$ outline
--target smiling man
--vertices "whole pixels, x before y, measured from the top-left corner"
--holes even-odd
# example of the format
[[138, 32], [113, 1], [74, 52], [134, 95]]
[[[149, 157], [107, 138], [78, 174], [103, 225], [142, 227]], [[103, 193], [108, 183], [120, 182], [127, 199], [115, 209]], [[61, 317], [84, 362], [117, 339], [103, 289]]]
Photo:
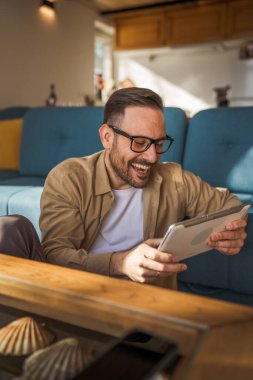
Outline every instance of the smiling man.
[[[123, 277], [142, 283], [149, 283], [172, 288], [176, 287], [176, 274], [187, 269], [186, 265], [178, 262], [176, 256], [158, 251], [158, 246], [169, 225], [182, 220], [186, 217], [192, 217], [239, 204], [239, 200], [227, 191], [220, 191], [212, 187], [193, 174], [183, 170], [178, 163], [159, 163], [162, 154], [169, 149], [174, 140], [166, 134], [162, 100], [157, 94], [150, 90], [141, 88], [127, 88], [114, 92], [105, 106], [104, 122], [99, 131], [104, 150], [87, 157], [69, 159], [56, 166], [48, 175], [42, 196], [40, 226], [43, 233], [43, 249], [48, 262], [111, 276]], [[214, 234], [209, 238], [209, 245], [225, 254], [235, 254], [239, 252], [246, 236], [245, 229], [246, 221], [238, 220], [228, 225], [226, 231]]]

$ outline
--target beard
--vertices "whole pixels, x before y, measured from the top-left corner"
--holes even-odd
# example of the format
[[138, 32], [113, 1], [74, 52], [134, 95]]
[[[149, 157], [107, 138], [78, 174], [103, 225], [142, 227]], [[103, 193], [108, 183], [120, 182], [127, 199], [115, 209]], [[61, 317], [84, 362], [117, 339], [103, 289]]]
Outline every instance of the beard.
[[[151, 172], [155, 164], [151, 164], [151, 163], [144, 159], [139, 159], [137, 158], [126, 162], [123, 157], [121, 157], [119, 152], [117, 148], [117, 143], [115, 143], [109, 155], [110, 164], [114, 171], [117, 177], [118, 177], [126, 183], [132, 187], [137, 188], [142, 188], [146, 187], [149, 181], [151, 176]], [[140, 178], [133, 167], [132, 164], [140, 164], [147, 165], [151, 166], [146, 175]], [[136, 173], [135, 176], [138, 178], [134, 178], [134, 173]]]

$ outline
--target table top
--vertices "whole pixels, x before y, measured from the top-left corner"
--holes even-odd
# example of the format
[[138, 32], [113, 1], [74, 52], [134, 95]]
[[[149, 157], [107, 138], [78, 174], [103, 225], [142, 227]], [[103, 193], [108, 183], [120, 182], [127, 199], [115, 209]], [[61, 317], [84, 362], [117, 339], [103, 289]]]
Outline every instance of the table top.
[[[178, 341], [182, 353], [190, 357], [192, 352], [189, 380], [228, 379], [252, 379], [253, 373], [253, 308], [192, 295], [148, 285], [144, 285], [61, 267], [0, 254], [0, 304], [13, 307], [75, 325], [115, 336], [120, 336], [128, 330], [137, 327], [141, 327], [157, 334], [169, 337]], [[184, 378], [179, 370], [175, 378]]]

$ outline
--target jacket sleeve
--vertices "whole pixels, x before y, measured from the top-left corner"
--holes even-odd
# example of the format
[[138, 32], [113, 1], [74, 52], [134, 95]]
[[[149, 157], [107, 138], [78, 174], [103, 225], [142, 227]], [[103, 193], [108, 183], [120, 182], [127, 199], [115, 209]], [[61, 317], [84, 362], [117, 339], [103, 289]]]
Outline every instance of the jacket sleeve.
[[107, 253], [98, 255], [88, 255], [88, 252], [83, 248], [85, 239], [86, 238], [83, 218], [81, 214], [82, 203], [80, 193], [85, 191], [84, 187], [80, 189], [80, 184], [76, 178], [76, 174], [69, 171], [67, 173], [63, 170], [61, 164], [50, 172], [45, 183], [41, 199], [41, 207], [40, 226], [43, 238], [42, 243], [43, 249], [45, 253], [47, 262], [58, 265], [71, 267], [77, 269], [100, 274], [109, 275], [111, 253]]
[[234, 206], [241, 204], [240, 200], [235, 196], [230, 193], [227, 189], [223, 188], [216, 188], [211, 186], [206, 182], [199, 177], [187, 171], [183, 171], [183, 179], [185, 191], [185, 201], [186, 217], [192, 217], [205, 214], [221, 209], [227, 209]]

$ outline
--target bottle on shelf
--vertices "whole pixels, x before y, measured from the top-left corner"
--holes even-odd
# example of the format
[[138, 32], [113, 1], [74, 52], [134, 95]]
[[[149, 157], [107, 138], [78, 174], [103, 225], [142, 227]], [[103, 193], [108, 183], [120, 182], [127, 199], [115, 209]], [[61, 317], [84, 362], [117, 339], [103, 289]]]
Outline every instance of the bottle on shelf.
[[56, 85], [52, 84], [50, 86], [50, 92], [48, 98], [46, 100], [46, 106], [56, 106], [57, 102], [57, 96], [55, 90], [55, 86]]
[[96, 73], [95, 84], [96, 95], [96, 99], [98, 102], [102, 102], [102, 93], [104, 89], [104, 83], [103, 74], [101, 73], [97, 74]]

